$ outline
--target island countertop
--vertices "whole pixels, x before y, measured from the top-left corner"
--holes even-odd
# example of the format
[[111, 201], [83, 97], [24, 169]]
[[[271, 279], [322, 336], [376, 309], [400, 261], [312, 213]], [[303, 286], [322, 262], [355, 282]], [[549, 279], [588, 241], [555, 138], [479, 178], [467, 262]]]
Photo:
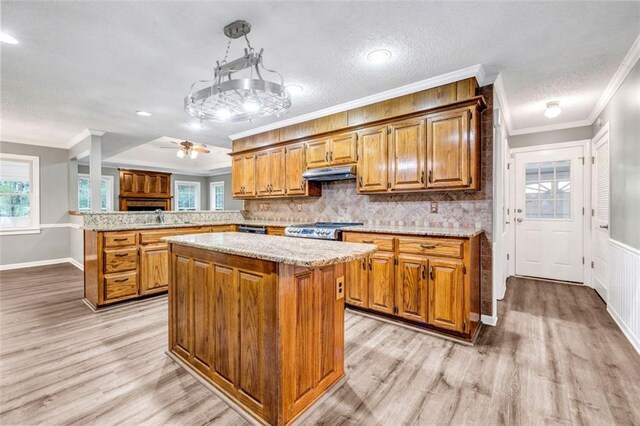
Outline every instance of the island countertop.
[[348, 243], [339, 241], [318, 240], [233, 232], [197, 234], [167, 237], [162, 239], [169, 243], [229, 254], [306, 267], [315, 267], [347, 262], [359, 259], [376, 251], [377, 247], [373, 244]]

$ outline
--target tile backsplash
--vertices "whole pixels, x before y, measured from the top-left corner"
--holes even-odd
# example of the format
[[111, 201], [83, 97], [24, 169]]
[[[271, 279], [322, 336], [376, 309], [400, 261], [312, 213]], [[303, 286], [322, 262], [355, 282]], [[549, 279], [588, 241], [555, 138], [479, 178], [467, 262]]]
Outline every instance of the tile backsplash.
[[[482, 115], [481, 126], [482, 143], [481, 170], [483, 183], [481, 191], [362, 195], [357, 195], [355, 180], [327, 182], [323, 183], [322, 196], [318, 198], [245, 200], [245, 217], [249, 219], [295, 221], [341, 221], [391, 225], [410, 225], [459, 228], [480, 228], [484, 230], [481, 247], [482, 301], [482, 313], [490, 316], [492, 312], [491, 252], [492, 206], [493, 184], [492, 180], [493, 158], [493, 86], [485, 86], [479, 90], [485, 98], [487, 106]], [[431, 213], [432, 202], [437, 202], [437, 213]]]

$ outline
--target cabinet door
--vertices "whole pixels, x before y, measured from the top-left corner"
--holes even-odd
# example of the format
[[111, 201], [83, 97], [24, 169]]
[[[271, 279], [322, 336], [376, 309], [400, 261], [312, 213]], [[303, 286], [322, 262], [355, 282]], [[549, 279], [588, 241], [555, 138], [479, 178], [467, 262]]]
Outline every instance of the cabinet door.
[[169, 279], [168, 273], [169, 263], [169, 259], [168, 248], [166, 244], [157, 244], [159, 245], [145, 246], [140, 247], [140, 294], [144, 295], [167, 290]]
[[369, 257], [369, 276], [368, 278], [369, 284], [368, 307], [373, 310], [389, 314], [393, 314], [394, 308], [394, 258], [393, 253], [381, 252], [376, 252]]
[[358, 136], [359, 144], [358, 150], [357, 185], [357, 190], [362, 193], [387, 191], [388, 185], [388, 130], [387, 125], [360, 131]]
[[428, 294], [429, 306], [428, 323], [434, 326], [460, 332], [465, 331], [463, 305], [464, 282], [463, 265], [462, 261], [432, 259], [429, 263], [429, 290]]
[[396, 282], [396, 293], [397, 315], [403, 318], [423, 323], [427, 323], [427, 282], [426, 275], [427, 261], [424, 257], [405, 255], [398, 255], [398, 262]]
[[325, 167], [329, 165], [329, 155], [331, 140], [332, 139], [328, 137], [307, 142], [307, 152], [306, 156], [307, 164], [307, 168], [314, 168]]
[[434, 114], [427, 116], [427, 155], [428, 171], [427, 188], [454, 188], [470, 186], [469, 134], [470, 128], [471, 108], [460, 108], [450, 111]]
[[206, 375], [209, 371], [212, 363], [212, 345], [213, 339], [212, 314], [213, 316], [212, 301], [213, 283], [212, 278], [213, 268], [210, 263], [194, 260], [192, 272], [193, 332], [193, 361], [195, 366]]
[[243, 157], [243, 164], [242, 168], [243, 172], [243, 191], [244, 197], [252, 197], [256, 195], [256, 154], [248, 154]]
[[302, 179], [302, 175], [305, 170], [306, 165], [305, 160], [305, 144], [298, 144], [296, 145], [288, 146], [285, 151], [285, 193], [288, 195], [305, 195], [307, 183]]
[[345, 290], [345, 302], [348, 304], [365, 308], [368, 306], [368, 294], [369, 290], [368, 285], [368, 258], [363, 258], [363, 259], [350, 262], [347, 264]]
[[285, 152], [284, 148], [277, 148], [269, 151], [270, 165], [269, 176], [270, 174], [270, 184], [269, 195], [273, 196], [285, 194]]
[[357, 132], [350, 132], [348, 133], [342, 134], [332, 137], [329, 158], [331, 165], [339, 165], [356, 163], [357, 158]]
[[256, 195], [260, 197], [263, 196], [270, 196], [270, 155], [268, 151], [257, 152], [257, 156], [255, 162], [255, 171]]
[[232, 158], [232, 181], [231, 185], [233, 197], [239, 197], [243, 196], [244, 176], [243, 166], [244, 164], [244, 156], [237, 156]]
[[175, 275], [172, 284], [170, 297], [173, 319], [173, 326], [171, 332], [171, 345], [174, 351], [186, 359], [189, 358], [192, 350], [191, 329], [192, 325], [191, 318], [191, 276], [190, 271], [192, 262], [189, 258], [180, 256], [174, 256], [173, 261], [173, 272]]
[[426, 177], [425, 175], [426, 147], [425, 120], [421, 118], [402, 121], [391, 125], [391, 134], [390, 149], [391, 153], [390, 162], [390, 182], [392, 190], [404, 190], [421, 189], [425, 188]]

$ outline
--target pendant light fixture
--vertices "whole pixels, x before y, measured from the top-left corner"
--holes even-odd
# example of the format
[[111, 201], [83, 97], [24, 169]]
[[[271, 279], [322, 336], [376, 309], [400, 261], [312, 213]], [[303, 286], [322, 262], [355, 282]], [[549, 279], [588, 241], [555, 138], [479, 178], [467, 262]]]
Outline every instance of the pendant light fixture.
[[[223, 60], [216, 62], [213, 80], [199, 80], [192, 84], [189, 95], [185, 97], [184, 102], [185, 111], [199, 120], [205, 120], [219, 122], [231, 122], [250, 121], [257, 118], [274, 115], [278, 116], [286, 111], [291, 105], [290, 95], [285, 88], [282, 75], [275, 71], [265, 68], [263, 64], [263, 48], [258, 52], [252, 47], [247, 36], [251, 29], [250, 23], [240, 20], [227, 25], [224, 29], [224, 33], [229, 39]], [[232, 40], [244, 37], [246, 44], [243, 56], [230, 62], [226, 62]], [[266, 74], [277, 77], [273, 80], [265, 79]]]

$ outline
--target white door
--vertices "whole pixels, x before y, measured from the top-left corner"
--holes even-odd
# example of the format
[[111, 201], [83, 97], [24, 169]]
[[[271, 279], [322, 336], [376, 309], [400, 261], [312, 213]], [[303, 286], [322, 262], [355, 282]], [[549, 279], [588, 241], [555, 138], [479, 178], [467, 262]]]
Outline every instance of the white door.
[[583, 283], [583, 159], [584, 155], [582, 146], [518, 153], [515, 158], [515, 257], [515, 274], [520, 275]]
[[591, 212], [592, 216], [591, 226], [593, 262], [593, 286], [606, 303], [607, 299], [608, 248], [609, 232], [609, 150], [609, 135], [608, 126], [593, 140], [592, 152], [594, 158], [592, 172], [592, 208]]

